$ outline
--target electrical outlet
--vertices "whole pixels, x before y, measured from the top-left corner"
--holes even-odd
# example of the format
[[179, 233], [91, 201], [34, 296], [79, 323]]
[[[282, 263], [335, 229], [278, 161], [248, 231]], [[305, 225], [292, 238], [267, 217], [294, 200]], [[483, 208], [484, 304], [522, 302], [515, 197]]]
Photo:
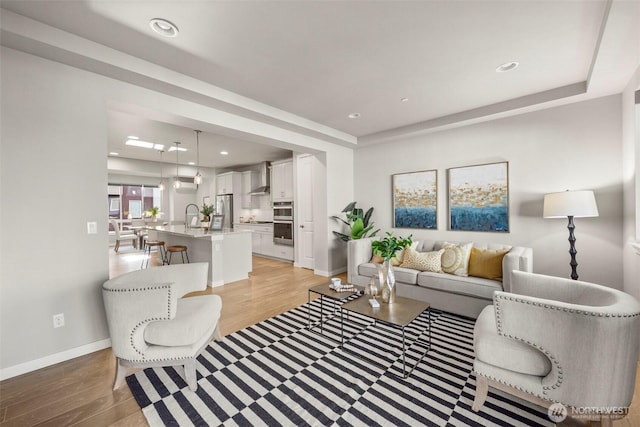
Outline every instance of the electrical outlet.
[[61, 314], [57, 314], [53, 315], [53, 327], [56, 328], [63, 327], [65, 324], [64, 313], [59, 313]]

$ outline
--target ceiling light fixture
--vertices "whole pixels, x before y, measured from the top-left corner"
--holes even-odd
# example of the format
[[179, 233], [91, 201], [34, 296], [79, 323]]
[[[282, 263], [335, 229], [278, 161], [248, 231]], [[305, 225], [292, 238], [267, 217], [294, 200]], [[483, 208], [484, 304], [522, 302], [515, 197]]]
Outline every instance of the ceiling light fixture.
[[186, 148], [180, 147], [170, 147], [168, 152], [177, 151], [175, 150], [185, 152], [188, 150]]
[[164, 191], [163, 176], [163, 167], [162, 156], [164, 152], [163, 150], [160, 150], [160, 182], [158, 186], [159, 191]]
[[361, 114], [359, 113], [352, 113], [348, 115], [348, 118], [352, 119], [356, 119], [361, 117]]
[[408, 102], [409, 100], [409, 98], [405, 97], [404, 97], [399, 101], [404, 102]]
[[139, 137], [132, 135], [131, 135], [127, 137], [127, 139], [138, 140], [139, 138]]
[[228, 155], [229, 153], [226, 151], [221, 151], [220, 154], [224, 156]]
[[514, 62], [508, 62], [501, 65], [496, 68], [496, 72], [507, 72], [512, 70], [518, 67], [519, 66], [519, 62], [512, 61]]
[[164, 149], [164, 145], [135, 139], [128, 139], [125, 144], [131, 146], [150, 149], [162, 150]]
[[202, 182], [202, 175], [200, 174], [199, 167], [199, 134], [202, 132], [199, 130], [194, 130], [195, 133], [196, 131], [197, 151], [197, 172], [195, 176], [194, 177], [194, 183], [199, 186]]
[[172, 38], [178, 36], [179, 30], [177, 26], [171, 22], [165, 19], [161, 18], [152, 18], [149, 24], [152, 29], [157, 33], [165, 37]]
[[120, 154], [117, 152], [110, 152], [109, 155], [113, 156], [117, 156]]
[[181, 185], [179, 178], [179, 172], [178, 159], [179, 151], [178, 146], [181, 142], [175, 142], [176, 147], [175, 152], [176, 150], [176, 175], [174, 183], [174, 187], [175, 189], [179, 189]]

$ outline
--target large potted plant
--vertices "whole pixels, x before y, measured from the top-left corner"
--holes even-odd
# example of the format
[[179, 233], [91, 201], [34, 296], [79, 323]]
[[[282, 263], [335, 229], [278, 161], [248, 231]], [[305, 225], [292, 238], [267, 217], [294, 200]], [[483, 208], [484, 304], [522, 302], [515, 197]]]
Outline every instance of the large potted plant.
[[406, 238], [398, 237], [394, 236], [391, 232], [386, 232], [387, 236], [383, 239], [372, 241], [372, 247], [373, 253], [378, 255], [385, 259], [383, 263], [377, 265], [382, 297], [382, 301], [388, 303], [394, 303], [396, 294], [395, 277], [393, 267], [390, 261], [399, 251], [412, 244], [412, 235]]
[[369, 208], [365, 213], [363, 209], [356, 207], [356, 202], [350, 202], [341, 212], [345, 213], [346, 219], [335, 215], [330, 218], [332, 218], [340, 221], [349, 228], [349, 233], [347, 234], [334, 231], [332, 233], [342, 240], [345, 241], [360, 239], [367, 237], [372, 237], [376, 235], [379, 230], [371, 231], [374, 226], [372, 221], [370, 220], [374, 209], [373, 207]]

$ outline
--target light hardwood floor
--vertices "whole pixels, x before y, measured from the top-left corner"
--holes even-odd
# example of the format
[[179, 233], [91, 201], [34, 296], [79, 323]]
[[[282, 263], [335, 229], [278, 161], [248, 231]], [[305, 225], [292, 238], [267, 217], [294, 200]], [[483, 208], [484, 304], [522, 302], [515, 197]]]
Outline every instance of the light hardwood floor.
[[[115, 369], [114, 358], [109, 348], [46, 368], [0, 382], [0, 426], [7, 426], [147, 426], [146, 420], [126, 385], [115, 391], [111, 390]], [[221, 326], [223, 334], [228, 334], [298, 306], [307, 302], [307, 288], [329, 281], [326, 277], [314, 275], [312, 271], [293, 267], [289, 264], [258, 257], [253, 257], [253, 270], [249, 279], [204, 291], [220, 295], [223, 299]], [[123, 247], [118, 255], [109, 250], [111, 277], [140, 268], [141, 252]], [[630, 415], [623, 420], [614, 422], [614, 426], [640, 426], [640, 397], [639, 376], [636, 380], [636, 391]], [[575, 421], [569, 420], [562, 425], [569, 426], [585, 425]], [[346, 273], [340, 277], [346, 280]]]

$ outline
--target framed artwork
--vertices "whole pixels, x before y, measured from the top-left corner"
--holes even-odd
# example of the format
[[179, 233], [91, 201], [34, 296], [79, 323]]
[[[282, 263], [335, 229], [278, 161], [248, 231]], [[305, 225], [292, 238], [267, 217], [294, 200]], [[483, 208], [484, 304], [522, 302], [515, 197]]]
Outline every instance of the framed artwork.
[[211, 230], [222, 230], [223, 222], [224, 215], [211, 215], [210, 218], [211, 218], [210, 229]]
[[449, 230], [458, 231], [472, 231], [509, 232], [509, 200], [508, 177], [508, 162], [494, 163], [448, 169], [449, 215]]
[[434, 170], [405, 173], [392, 175], [393, 201], [393, 227], [400, 228], [437, 229], [437, 171]]

